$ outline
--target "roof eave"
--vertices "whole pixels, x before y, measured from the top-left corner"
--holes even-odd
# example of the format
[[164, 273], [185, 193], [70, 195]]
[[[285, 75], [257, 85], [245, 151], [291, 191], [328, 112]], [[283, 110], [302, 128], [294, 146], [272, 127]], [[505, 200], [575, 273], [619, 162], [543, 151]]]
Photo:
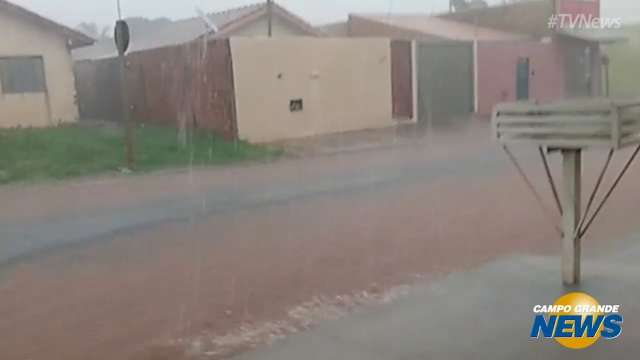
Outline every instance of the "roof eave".
[[611, 44], [628, 42], [629, 38], [621, 32], [612, 31], [608, 31], [604, 29], [596, 29], [574, 30], [564, 29], [557, 32], [558, 35], [575, 39], [603, 44]]
[[42, 16], [23, 7], [16, 5], [5, 0], [0, 0], [0, 10], [5, 10], [10, 14], [21, 17], [27, 21], [30, 21], [38, 25], [56, 32], [62, 35], [66, 38], [68, 46], [72, 49], [91, 45], [95, 43], [94, 39], [80, 32], [58, 23]]

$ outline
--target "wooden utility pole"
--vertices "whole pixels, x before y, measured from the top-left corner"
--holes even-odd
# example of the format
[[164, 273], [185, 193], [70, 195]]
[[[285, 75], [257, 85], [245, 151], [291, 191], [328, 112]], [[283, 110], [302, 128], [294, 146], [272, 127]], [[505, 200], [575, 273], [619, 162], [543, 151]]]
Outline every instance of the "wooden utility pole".
[[561, 149], [564, 187], [562, 209], [563, 207], [563, 228], [562, 251], [562, 277], [564, 285], [574, 285], [580, 283], [581, 236], [578, 229], [581, 217], [581, 202], [582, 150], [578, 149]]
[[130, 32], [128, 24], [123, 19], [119, 0], [117, 2], [118, 20], [115, 27], [114, 34], [114, 38], [118, 52], [119, 74], [121, 97], [122, 120], [125, 126], [126, 136], [126, 152], [127, 166], [129, 170], [133, 170], [135, 164], [134, 149], [134, 129], [130, 113], [130, 108], [126, 80], [127, 67], [125, 54], [129, 47], [130, 41]]
[[267, 5], [267, 11], [268, 31], [268, 37], [272, 37], [273, 33], [273, 0], [267, 0], [266, 7]]
[[127, 166], [129, 170], [133, 169], [135, 164], [134, 149], [134, 144], [133, 125], [131, 120], [130, 111], [128, 100], [126, 80], [126, 59], [123, 53], [119, 53], [119, 71], [121, 87], [122, 116], [125, 127], [126, 135], [126, 152]]

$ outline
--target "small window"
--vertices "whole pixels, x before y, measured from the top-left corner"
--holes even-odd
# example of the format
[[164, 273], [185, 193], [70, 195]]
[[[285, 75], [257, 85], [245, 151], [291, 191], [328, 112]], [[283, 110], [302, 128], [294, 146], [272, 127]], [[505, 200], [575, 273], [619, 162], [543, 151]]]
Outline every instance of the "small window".
[[6, 94], [35, 93], [46, 92], [45, 83], [45, 78], [43, 61], [42, 57], [0, 57], [0, 80], [2, 87], [2, 92]]

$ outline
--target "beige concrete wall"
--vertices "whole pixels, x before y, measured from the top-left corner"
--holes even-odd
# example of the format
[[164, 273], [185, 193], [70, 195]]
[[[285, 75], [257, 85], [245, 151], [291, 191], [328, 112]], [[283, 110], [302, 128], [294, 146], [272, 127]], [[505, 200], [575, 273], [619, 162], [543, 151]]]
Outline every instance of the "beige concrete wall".
[[[230, 37], [236, 36], [241, 37], [249, 37], [268, 36], [268, 21], [266, 16], [259, 19], [258, 20], [236, 30], [229, 34]], [[295, 27], [278, 17], [274, 16], [272, 22], [272, 35], [275, 37], [300, 36], [306, 35], [300, 29]]]
[[29, 126], [46, 126], [59, 123], [76, 121], [78, 117], [78, 111], [75, 101], [75, 84], [71, 57], [66, 44], [66, 40], [61, 36], [42, 29], [36, 25], [0, 13], [0, 28], [2, 32], [0, 44], [0, 57], [21, 56], [42, 56], [44, 61], [45, 73], [48, 95], [42, 93], [24, 94], [5, 94], [0, 86], [0, 127]]
[[[390, 42], [385, 39], [347, 39], [298, 37], [283, 39], [265, 39], [231, 38], [231, 46], [234, 68], [238, 130], [240, 138], [254, 142], [265, 142], [356, 130], [379, 128], [393, 126], [391, 97]], [[290, 112], [289, 104], [291, 99], [304, 99], [304, 110], [300, 112]]]

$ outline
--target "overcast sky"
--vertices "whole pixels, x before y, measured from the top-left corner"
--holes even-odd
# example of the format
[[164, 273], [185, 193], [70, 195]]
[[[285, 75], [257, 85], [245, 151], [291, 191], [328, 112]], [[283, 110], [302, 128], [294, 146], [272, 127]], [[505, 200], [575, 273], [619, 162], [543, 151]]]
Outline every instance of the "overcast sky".
[[[277, 2], [313, 23], [320, 23], [344, 19], [348, 13], [357, 12], [438, 12], [445, 11], [449, 0], [278, 0]], [[112, 24], [116, 16], [116, 0], [8, 0], [67, 25], [74, 27], [82, 21], [95, 22], [102, 25]], [[223, 10], [227, 8], [254, 3], [259, 0], [122, 0], [123, 16], [142, 16], [150, 18], [165, 17], [176, 19], [194, 16], [196, 6], [208, 12]], [[628, 22], [640, 22], [640, 0], [602, 0], [603, 16], [621, 17]], [[497, 3], [503, 0], [489, 0], [490, 3]]]

